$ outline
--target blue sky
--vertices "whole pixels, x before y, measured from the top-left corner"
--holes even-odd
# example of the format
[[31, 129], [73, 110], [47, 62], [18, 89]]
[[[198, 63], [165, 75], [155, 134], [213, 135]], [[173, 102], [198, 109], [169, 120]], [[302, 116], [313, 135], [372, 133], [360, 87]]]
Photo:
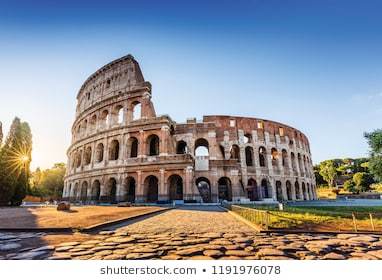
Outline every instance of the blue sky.
[[18, 1], [0, 0], [0, 119], [7, 130], [15, 114], [30, 123], [34, 137], [33, 166], [49, 167], [55, 162], [66, 161], [66, 150], [70, 143], [70, 128], [73, 121], [77, 91], [88, 76], [109, 61], [130, 53], [138, 60], [146, 79], [153, 84], [153, 98], [158, 114], [170, 114], [176, 121], [183, 122], [189, 117], [200, 117], [210, 114], [224, 114], [259, 117], [279, 121], [301, 129], [310, 139], [314, 162], [318, 162], [327, 158], [363, 156], [367, 154], [367, 146], [362, 133], [382, 127], [382, 30], [382, 1], [298, 0], [145, 1]]

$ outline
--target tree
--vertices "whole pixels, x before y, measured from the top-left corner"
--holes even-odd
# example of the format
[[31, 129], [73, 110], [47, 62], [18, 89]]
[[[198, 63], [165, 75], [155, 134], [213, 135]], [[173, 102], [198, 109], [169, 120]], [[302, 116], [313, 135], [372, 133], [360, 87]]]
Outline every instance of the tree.
[[322, 162], [321, 162], [319, 167], [320, 169], [319, 173], [328, 184], [330, 187], [334, 187], [336, 184], [335, 185], [335, 180], [337, 176], [337, 169], [334, 161], [332, 160], [327, 160]]
[[32, 143], [32, 135], [28, 123], [19, 121], [21, 120], [16, 117], [13, 121], [4, 144], [1, 148], [0, 153], [0, 205], [9, 205], [16, 206], [20, 205], [25, 197], [27, 188], [28, 188], [30, 172], [29, 171], [31, 159]]
[[323, 178], [320, 174], [319, 171], [320, 173], [320, 167], [319, 165], [315, 165], [313, 168], [314, 170], [314, 174], [316, 179], [316, 183], [318, 186], [323, 185], [325, 184], [325, 180]]
[[348, 180], [344, 182], [344, 186], [343, 187], [345, 191], [349, 192], [354, 194], [358, 192], [358, 191], [353, 180]]
[[31, 194], [37, 196], [44, 197], [48, 197], [56, 199], [59, 199], [62, 195], [64, 184], [64, 178], [66, 171], [66, 167], [64, 163], [56, 163], [52, 168], [41, 171], [38, 167], [35, 172], [33, 172], [32, 176], [32, 180], [33, 187], [31, 190]]
[[353, 175], [353, 181], [356, 187], [359, 192], [365, 192], [369, 190], [370, 190], [370, 185], [374, 183], [373, 177], [371, 174], [363, 172], [359, 172]]
[[365, 138], [367, 139], [370, 149], [370, 157], [369, 166], [370, 171], [378, 181], [382, 181], [382, 129], [378, 129], [370, 133], [365, 133]]

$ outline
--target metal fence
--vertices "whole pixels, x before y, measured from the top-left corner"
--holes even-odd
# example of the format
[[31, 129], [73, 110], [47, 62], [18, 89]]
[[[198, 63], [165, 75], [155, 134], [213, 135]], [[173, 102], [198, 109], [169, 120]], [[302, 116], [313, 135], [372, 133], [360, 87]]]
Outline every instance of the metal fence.
[[270, 221], [270, 215], [268, 211], [254, 209], [252, 208], [243, 207], [235, 205], [223, 204], [224, 207], [239, 215], [245, 219], [260, 227], [264, 230], [268, 230], [269, 229]]

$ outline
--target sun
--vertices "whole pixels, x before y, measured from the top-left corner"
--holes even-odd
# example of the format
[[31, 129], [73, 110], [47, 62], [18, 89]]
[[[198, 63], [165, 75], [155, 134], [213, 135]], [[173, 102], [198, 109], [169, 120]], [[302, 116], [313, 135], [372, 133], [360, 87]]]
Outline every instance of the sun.
[[11, 173], [15, 172], [19, 173], [27, 168], [28, 163], [32, 160], [31, 159], [29, 155], [30, 154], [30, 150], [24, 146], [20, 147], [15, 147], [11, 149], [9, 154], [6, 160], [9, 164], [10, 171]]

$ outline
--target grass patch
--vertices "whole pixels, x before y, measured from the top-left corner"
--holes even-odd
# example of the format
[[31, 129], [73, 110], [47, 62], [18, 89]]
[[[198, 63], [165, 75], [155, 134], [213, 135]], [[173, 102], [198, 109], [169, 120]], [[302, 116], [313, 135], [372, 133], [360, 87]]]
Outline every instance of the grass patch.
[[382, 230], [382, 207], [349, 207], [345, 206], [341, 207], [288, 207], [287, 205], [283, 211], [278, 210], [278, 208], [270, 206], [259, 206], [247, 205], [245, 207], [268, 211], [270, 215], [269, 227], [279, 229], [294, 229], [292, 228], [311, 230], [352, 230], [354, 226], [352, 217], [352, 213], [355, 213], [357, 221], [357, 228], [360, 230], [372, 230], [369, 213], [372, 213], [375, 229]]

